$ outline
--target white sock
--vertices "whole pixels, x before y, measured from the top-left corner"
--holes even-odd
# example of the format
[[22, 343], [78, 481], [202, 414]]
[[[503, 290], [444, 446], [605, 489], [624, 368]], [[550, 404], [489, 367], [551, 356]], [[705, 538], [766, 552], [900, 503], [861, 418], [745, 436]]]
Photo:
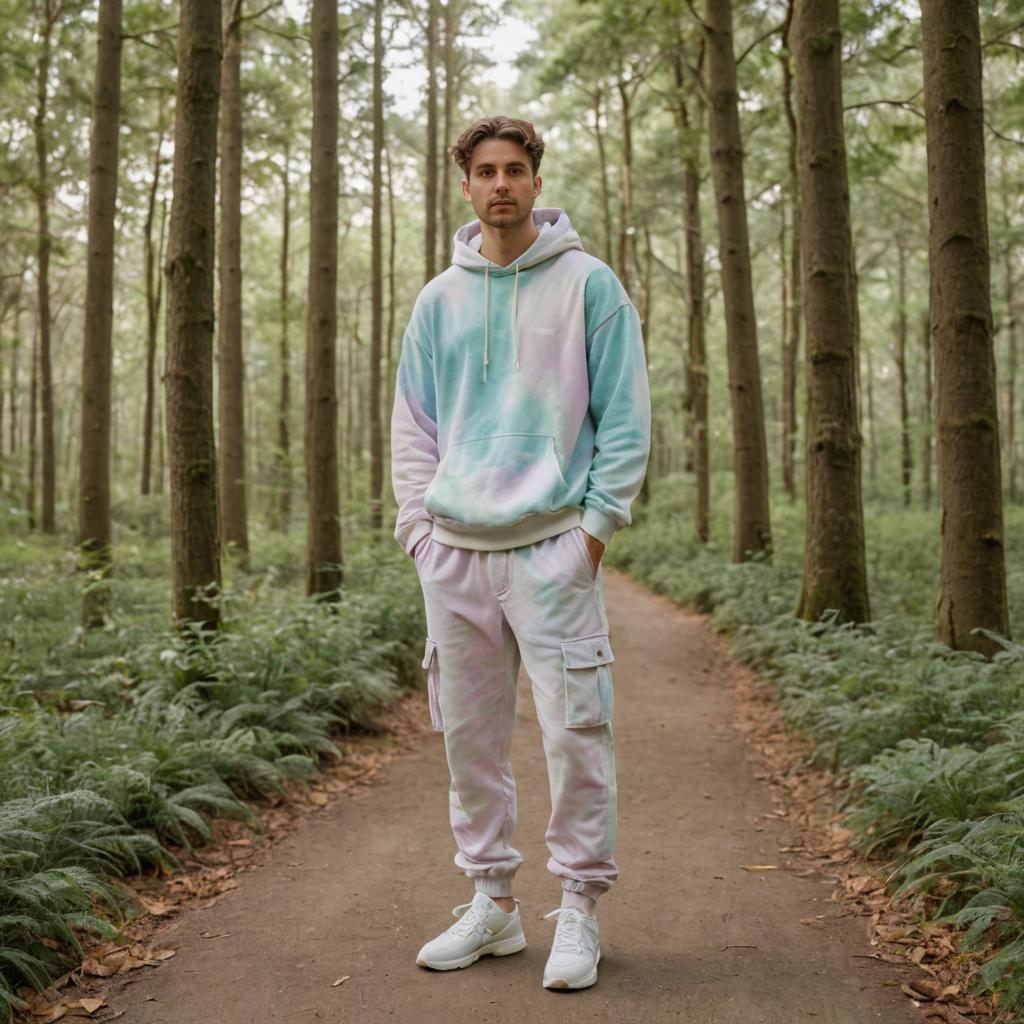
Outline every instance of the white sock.
[[582, 911], [589, 916], [596, 916], [596, 900], [584, 894], [563, 889], [561, 907], [572, 906]]

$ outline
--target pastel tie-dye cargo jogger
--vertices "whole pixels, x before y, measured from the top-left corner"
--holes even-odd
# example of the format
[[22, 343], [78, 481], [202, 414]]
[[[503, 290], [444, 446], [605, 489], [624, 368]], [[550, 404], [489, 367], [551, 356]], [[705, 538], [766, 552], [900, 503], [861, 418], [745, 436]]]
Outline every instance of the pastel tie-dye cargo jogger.
[[427, 536], [417, 545], [414, 555], [425, 600], [428, 635], [424, 656], [433, 728], [442, 731], [451, 777], [449, 792], [450, 822], [458, 847], [454, 863], [473, 879], [477, 890], [499, 897], [511, 895], [513, 878], [524, 857], [511, 843], [517, 817], [516, 786], [509, 757], [517, 700], [516, 682], [521, 662], [525, 664], [542, 733], [549, 776], [552, 810], [545, 837], [550, 853], [547, 868], [562, 879], [562, 888], [597, 898], [611, 887], [620, 873], [613, 856], [616, 836], [616, 788], [613, 732], [612, 651], [604, 603], [601, 565], [595, 577], [581, 526], [577, 526], [536, 543], [508, 550], [486, 551], [452, 547]]

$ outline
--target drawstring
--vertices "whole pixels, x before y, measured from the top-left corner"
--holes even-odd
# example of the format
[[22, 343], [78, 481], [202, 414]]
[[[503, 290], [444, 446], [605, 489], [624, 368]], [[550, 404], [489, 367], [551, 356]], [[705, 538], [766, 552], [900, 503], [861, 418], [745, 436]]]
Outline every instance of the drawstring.
[[[512, 319], [511, 324], [515, 347], [515, 368], [518, 373], [520, 368], [519, 357], [518, 304], [518, 284], [520, 267], [517, 263], [515, 270], [514, 289], [511, 315]], [[483, 362], [483, 382], [487, 381], [487, 369], [489, 362], [489, 262], [485, 268], [485, 340]]]
[[489, 360], [489, 353], [488, 349], [489, 341], [489, 263], [485, 269], [485, 341], [483, 367], [483, 381], [486, 382], [487, 378], [487, 368]]
[[519, 370], [519, 341], [518, 328], [517, 305], [519, 270], [519, 263], [516, 264], [512, 312], [512, 326], [515, 344], [515, 368], [518, 373]]

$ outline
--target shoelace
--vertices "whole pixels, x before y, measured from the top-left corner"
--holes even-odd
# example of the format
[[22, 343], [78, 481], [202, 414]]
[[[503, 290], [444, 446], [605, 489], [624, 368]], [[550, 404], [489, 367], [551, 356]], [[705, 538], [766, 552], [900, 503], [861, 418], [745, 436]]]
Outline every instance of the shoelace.
[[559, 915], [559, 918], [552, 948], [552, 952], [568, 952], [583, 953], [583, 933], [580, 913], [576, 908], [562, 906], [542, 916], [546, 919]]
[[488, 912], [485, 907], [468, 903], [453, 908], [453, 915], [461, 918], [459, 922], [451, 926], [448, 930], [453, 934], [467, 936], [476, 931], [483, 935], [491, 931], [485, 926], [484, 921]]

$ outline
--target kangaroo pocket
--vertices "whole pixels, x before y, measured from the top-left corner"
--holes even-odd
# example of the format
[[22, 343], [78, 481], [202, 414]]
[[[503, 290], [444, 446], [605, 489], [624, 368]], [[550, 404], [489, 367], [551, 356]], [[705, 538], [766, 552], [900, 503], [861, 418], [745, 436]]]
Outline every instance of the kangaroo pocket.
[[511, 433], [483, 437], [456, 443], [449, 446], [424, 497], [424, 507], [433, 518], [466, 527], [511, 525], [530, 515], [556, 511], [564, 505], [563, 499], [568, 489], [558, 462], [553, 434]]

